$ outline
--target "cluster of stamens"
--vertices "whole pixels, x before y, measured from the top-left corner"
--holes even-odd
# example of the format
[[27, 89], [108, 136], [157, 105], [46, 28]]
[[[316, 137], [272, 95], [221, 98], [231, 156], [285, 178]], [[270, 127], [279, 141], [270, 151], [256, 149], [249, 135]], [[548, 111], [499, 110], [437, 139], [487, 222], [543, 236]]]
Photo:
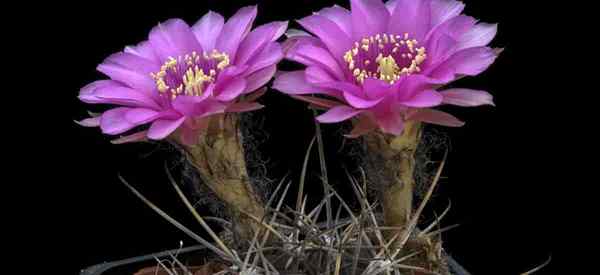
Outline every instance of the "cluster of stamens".
[[169, 96], [173, 99], [179, 95], [200, 96], [206, 87], [206, 84], [214, 82], [218, 72], [224, 70], [230, 63], [229, 55], [214, 50], [210, 53], [203, 52], [201, 56], [196, 52], [175, 58], [171, 57], [162, 65], [160, 71], [155, 73], [151, 73], [151, 77], [155, 80], [156, 86], [159, 92]]
[[392, 84], [402, 76], [416, 73], [421, 71], [420, 65], [423, 63], [427, 56], [425, 47], [416, 47], [420, 43], [415, 39], [410, 39], [409, 34], [405, 32], [404, 36], [387, 34], [379, 34], [362, 39], [360, 42], [355, 42], [354, 47], [345, 53], [344, 59], [348, 65], [349, 70], [359, 83], [363, 83], [367, 77], [376, 78]]

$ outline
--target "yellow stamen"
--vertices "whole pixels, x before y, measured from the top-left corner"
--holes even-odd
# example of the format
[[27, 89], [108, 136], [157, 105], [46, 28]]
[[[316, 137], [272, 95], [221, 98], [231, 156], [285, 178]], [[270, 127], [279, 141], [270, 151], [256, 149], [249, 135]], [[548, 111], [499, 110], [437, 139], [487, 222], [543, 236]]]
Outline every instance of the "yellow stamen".
[[[177, 95], [182, 94], [193, 96], [198, 96], [202, 94], [207, 83], [215, 82], [217, 70], [213, 69], [208, 70], [208, 76], [204, 70], [199, 67], [201, 57], [208, 61], [213, 61], [217, 63], [216, 67], [219, 71], [223, 70], [230, 65], [230, 59], [227, 54], [213, 50], [210, 54], [205, 52], [200, 55], [195, 52], [174, 58], [170, 57], [161, 67], [159, 72], [149, 74], [155, 81], [157, 89], [161, 94], [166, 94], [173, 99], [177, 97]], [[175, 88], [169, 87], [166, 76], [170, 74], [169, 81], [177, 81], [180, 77], [181, 83]], [[178, 75], [177, 69], [184, 69], [183, 75]]]

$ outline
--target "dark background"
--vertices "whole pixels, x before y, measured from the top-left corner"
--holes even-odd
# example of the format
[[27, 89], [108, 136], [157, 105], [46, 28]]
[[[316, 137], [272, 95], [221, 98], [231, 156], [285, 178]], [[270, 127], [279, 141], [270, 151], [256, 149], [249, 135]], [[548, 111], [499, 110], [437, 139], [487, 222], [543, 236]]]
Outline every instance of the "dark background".
[[[299, 28], [293, 21], [334, 3], [348, 7], [347, 1], [198, 1], [124, 4], [100, 2], [50, 6], [36, 33], [37, 43], [54, 53], [45, 62], [52, 64], [46, 72], [62, 84], [43, 104], [51, 115], [59, 115], [61, 120], [51, 125], [45, 120], [35, 120], [37, 131], [47, 133], [42, 140], [36, 138], [37, 144], [53, 144], [43, 163], [43, 177], [50, 182], [37, 190], [48, 202], [39, 204], [55, 209], [35, 219], [57, 243], [51, 248], [62, 248], [60, 255], [68, 269], [60, 274], [76, 274], [80, 269], [93, 264], [175, 248], [181, 239], [189, 246], [194, 242], [142, 204], [118, 181], [117, 174], [121, 173], [153, 201], [179, 220], [201, 232], [168, 184], [163, 168], [164, 162], [175, 166], [174, 152], [167, 147], [155, 144], [112, 145], [99, 130], [79, 127], [71, 121], [86, 117], [87, 106], [76, 99], [79, 88], [103, 76], [94, 69], [108, 55], [145, 39], [149, 30], [159, 22], [177, 16], [192, 24], [210, 9], [229, 17], [242, 5], [259, 4], [258, 24], [276, 20], [291, 20], [290, 27]], [[473, 274], [518, 274], [539, 265], [552, 254], [556, 260], [559, 245], [565, 238], [559, 231], [559, 222], [567, 213], [557, 195], [562, 182], [566, 161], [554, 147], [564, 141], [558, 136], [575, 125], [563, 123], [557, 97], [563, 87], [557, 80], [565, 76], [555, 73], [556, 47], [550, 42], [562, 32], [561, 25], [533, 18], [545, 13], [517, 1], [483, 1], [465, 0], [467, 14], [486, 22], [499, 22], [499, 33], [492, 46], [507, 48], [493, 66], [480, 76], [459, 81], [456, 86], [487, 90], [494, 94], [497, 107], [451, 109], [452, 113], [468, 122], [465, 127], [454, 129], [428, 126], [428, 132], [451, 139], [450, 153], [443, 180], [430, 211], [441, 212], [449, 199], [453, 208], [444, 223], [462, 225], [444, 235], [446, 249]], [[259, 135], [268, 133], [259, 148], [268, 162], [268, 176], [276, 181], [290, 171], [290, 179], [297, 181], [304, 153], [314, 132], [312, 114], [301, 104], [271, 90], [262, 101], [268, 107], [255, 115], [264, 124], [257, 126]], [[342, 143], [339, 126], [324, 126], [325, 143], [332, 181], [337, 189], [348, 188], [341, 177], [343, 165], [352, 165], [353, 159], [337, 152]], [[538, 274], [557, 274], [554, 263]], [[319, 190], [315, 174], [311, 179], [312, 189]], [[282, 64], [283, 69], [294, 68], [289, 64]]]

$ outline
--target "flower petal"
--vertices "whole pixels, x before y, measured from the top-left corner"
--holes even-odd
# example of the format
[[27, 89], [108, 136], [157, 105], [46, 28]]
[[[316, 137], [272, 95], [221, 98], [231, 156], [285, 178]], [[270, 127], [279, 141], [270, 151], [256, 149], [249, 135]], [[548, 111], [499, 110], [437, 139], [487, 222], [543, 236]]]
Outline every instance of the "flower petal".
[[443, 96], [443, 103], [453, 105], [467, 107], [471, 107], [485, 105], [490, 105], [495, 106], [493, 100], [493, 96], [487, 92], [483, 91], [474, 90], [466, 89], [450, 89], [440, 92]]
[[254, 73], [262, 69], [276, 64], [283, 59], [284, 55], [282, 47], [279, 43], [269, 43], [263, 51], [259, 54], [255, 56], [249, 61], [246, 63], [249, 65], [243, 65], [248, 67], [244, 74], [248, 75]]
[[225, 104], [210, 98], [203, 98], [195, 96], [178, 96], [172, 103], [173, 108], [178, 112], [186, 116], [195, 118], [202, 117], [222, 112], [226, 108]]
[[80, 121], [74, 121], [79, 125], [85, 127], [96, 127], [100, 126], [100, 121], [101, 117], [99, 116], [97, 117], [87, 118]]
[[389, 13], [391, 14], [393, 13], [395, 9], [397, 4], [397, 0], [390, 0], [385, 3], [386, 7], [387, 8]]
[[336, 5], [321, 10], [317, 13], [325, 17], [333, 22], [338, 25], [339, 28], [346, 33], [349, 37], [353, 35], [352, 28], [352, 19], [350, 11], [346, 9]]
[[446, 59], [451, 55], [457, 51], [462, 37], [475, 27], [476, 21], [473, 17], [465, 16], [460, 15], [448, 20], [434, 28], [428, 35], [426, 39], [426, 45], [428, 57], [423, 67], [426, 67], [433, 63], [442, 61]]
[[363, 84], [363, 88], [364, 92], [369, 99], [380, 99], [398, 90], [398, 88], [401, 83], [400, 81], [396, 82], [395, 84], [391, 85], [381, 80], [374, 78], [368, 77], [370, 78], [366, 78]]
[[294, 47], [290, 48], [286, 55], [287, 58], [308, 66], [319, 66], [325, 69], [330, 73], [338, 80], [343, 80], [345, 76], [344, 72], [339, 65], [336, 60], [327, 49], [325, 49], [320, 46], [315, 45], [311, 43], [297, 43]]
[[273, 84], [273, 88], [281, 92], [294, 95], [311, 94], [319, 93], [319, 88], [315, 87], [307, 82], [305, 77], [305, 73], [302, 69], [301, 71], [286, 72], [281, 74], [277, 76]]
[[385, 32], [389, 23], [390, 15], [382, 0], [351, 0], [351, 12], [353, 32], [353, 37], [355, 41], [372, 35], [383, 33]]
[[329, 73], [322, 68], [318, 66], [311, 66], [305, 69], [305, 77], [308, 83], [312, 85], [318, 86], [320, 84], [328, 83], [337, 81], [336, 80], [336, 79], [332, 77]]
[[325, 123], [335, 123], [343, 121], [351, 118], [363, 112], [362, 110], [357, 110], [348, 106], [337, 106], [330, 109], [330, 110], [316, 118], [318, 122]]
[[210, 11], [209, 11], [196, 23], [192, 27], [192, 31], [197, 39], [201, 45], [204, 51], [209, 52], [215, 49], [216, 42], [222, 31], [224, 24], [224, 18], [220, 14]]
[[447, 113], [440, 111], [432, 109], [420, 109], [408, 118], [409, 120], [418, 121], [450, 127], [462, 127], [465, 123], [461, 121], [455, 117]]
[[245, 64], [254, 57], [258, 54], [262, 52], [270, 43], [276, 40], [284, 33], [287, 28], [288, 22], [281, 21], [279, 22], [274, 22], [257, 27], [256, 29], [249, 33], [247, 37], [242, 41], [239, 47], [235, 62], [235, 64]]
[[407, 100], [401, 101], [401, 104], [410, 107], [414, 107], [423, 108], [437, 106], [441, 104], [443, 100], [443, 96], [435, 90], [425, 90], [417, 93], [411, 98]]
[[134, 107], [145, 107], [155, 109], [160, 109], [160, 106], [147, 94], [130, 88], [124, 87], [107, 86], [105, 87], [97, 88], [93, 94], [97, 99], [97, 103], [113, 104], [129, 106]]
[[390, 17], [388, 29], [390, 33], [397, 34], [409, 33], [410, 37], [422, 41], [431, 28], [431, 24], [430, 20], [431, 16], [430, 4], [431, 0], [421, 0], [417, 1], [411, 0], [397, 0], [394, 10]]
[[275, 74], [277, 70], [276, 64], [271, 66], [267, 67], [256, 72], [246, 77], [246, 89], [244, 90], [244, 94], [253, 92], [259, 89], [268, 83], [272, 79]]
[[170, 57], [175, 57], [191, 53], [193, 51], [202, 52], [202, 48], [191, 29], [182, 19], [170, 19], [152, 29], [149, 35], [149, 40], [159, 59], [164, 62]]
[[375, 117], [375, 121], [376, 121], [380, 129], [385, 133], [395, 135], [401, 135], [404, 128], [404, 121], [402, 117], [399, 112], [395, 111], [387, 111], [382, 111], [384, 112], [379, 111], [374, 113]]
[[125, 47], [124, 52], [136, 55], [138, 56], [153, 61], [151, 62], [159, 63], [160, 61], [156, 55], [149, 41], [143, 41], [134, 46], [129, 46]]
[[222, 31], [216, 43], [216, 48], [221, 51], [228, 53], [231, 60], [235, 60], [240, 43], [249, 32], [256, 17], [257, 11], [256, 6], [250, 6], [239, 9], [237, 13], [228, 20], [223, 27]]
[[138, 125], [144, 124], [154, 120], [158, 117], [160, 113], [154, 110], [143, 108], [136, 108], [128, 111], [125, 115], [125, 119], [129, 122]]
[[159, 71], [160, 67], [158, 64], [134, 54], [122, 52], [111, 55], [111, 56], [106, 59], [96, 69], [112, 79], [124, 83], [133, 88], [148, 92], [154, 91], [156, 87], [155, 81], [151, 77], [150, 73]]
[[447, 20], [458, 15], [464, 10], [465, 4], [459, 1], [453, 0], [431, 0], [431, 26], [435, 26], [442, 23]]
[[118, 108], [110, 109], [102, 114], [100, 120], [100, 128], [104, 134], [112, 135], [116, 135], [127, 131], [135, 127], [136, 125], [130, 122], [125, 119], [125, 114], [132, 108], [120, 107]]
[[493, 49], [486, 47], [476, 47], [462, 50], [453, 55], [434, 69], [430, 74], [431, 77], [448, 82], [454, 80], [457, 75], [465, 75], [474, 76], [486, 70], [495, 60], [497, 56]]
[[464, 49], [468, 48], [486, 46], [493, 40], [496, 35], [497, 31], [497, 24], [479, 23], [472, 28], [460, 38], [458, 49]]
[[228, 81], [216, 84], [215, 89], [216, 98], [220, 101], [230, 101], [235, 99], [243, 93], [246, 88], [246, 83], [245, 79], [241, 78], [235, 78]]
[[182, 117], [176, 120], [172, 120], [160, 119], [153, 122], [148, 131], [147, 137], [154, 140], [160, 140], [165, 138], [175, 131], [186, 119], [186, 117]]
[[78, 98], [82, 101], [89, 104], [93, 104], [104, 103], [104, 100], [98, 98], [94, 95], [96, 90], [105, 87], [124, 87], [121, 83], [111, 80], [100, 80], [91, 83], [85, 86], [80, 90]]
[[343, 56], [346, 51], [352, 47], [352, 42], [349, 36], [333, 22], [325, 17], [317, 14], [313, 14], [298, 21], [303, 27], [321, 39], [321, 40], [332, 53], [338, 62], [338, 63], [343, 64]]
[[359, 109], [367, 109], [372, 107], [380, 103], [384, 98], [374, 99], [372, 100], [359, 97], [352, 94], [348, 92], [344, 92], [343, 94], [344, 98], [348, 104], [349, 104], [353, 107]]

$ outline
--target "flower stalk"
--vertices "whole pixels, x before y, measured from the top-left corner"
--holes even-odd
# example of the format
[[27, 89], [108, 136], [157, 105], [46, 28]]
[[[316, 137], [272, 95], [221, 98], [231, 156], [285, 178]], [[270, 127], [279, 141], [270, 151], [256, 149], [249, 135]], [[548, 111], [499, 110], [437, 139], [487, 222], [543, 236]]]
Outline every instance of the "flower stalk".
[[[383, 209], [384, 218], [386, 226], [402, 228], [401, 230], [405, 228], [411, 218], [414, 184], [415, 154], [421, 135], [421, 124], [417, 122], [408, 122], [405, 126], [403, 133], [399, 136], [395, 136], [383, 133], [379, 131], [373, 131], [363, 137], [368, 150], [369, 165], [372, 165], [371, 170], [376, 169], [381, 174], [378, 180], [382, 181], [383, 187], [381, 191], [381, 198]], [[397, 232], [390, 231], [390, 237], [401, 232]]]
[[[262, 219], [265, 213], [262, 201], [252, 186], [246, 167], [242, 138], [239, 126], [239, 116], [235, 114], [217, 116], [210, 120], [207, 131], [199, 136], [197, 141], [189, 145], [182, 145], [190, 161], [197, 170], [202, 180], [227, 207], [233, 220], [234, 230], [237, 236], [243, 240], [251, 240], [255, 233], [262, 228], [256, 221]], [[255, 217], [255, 219], [247, 215]]]

